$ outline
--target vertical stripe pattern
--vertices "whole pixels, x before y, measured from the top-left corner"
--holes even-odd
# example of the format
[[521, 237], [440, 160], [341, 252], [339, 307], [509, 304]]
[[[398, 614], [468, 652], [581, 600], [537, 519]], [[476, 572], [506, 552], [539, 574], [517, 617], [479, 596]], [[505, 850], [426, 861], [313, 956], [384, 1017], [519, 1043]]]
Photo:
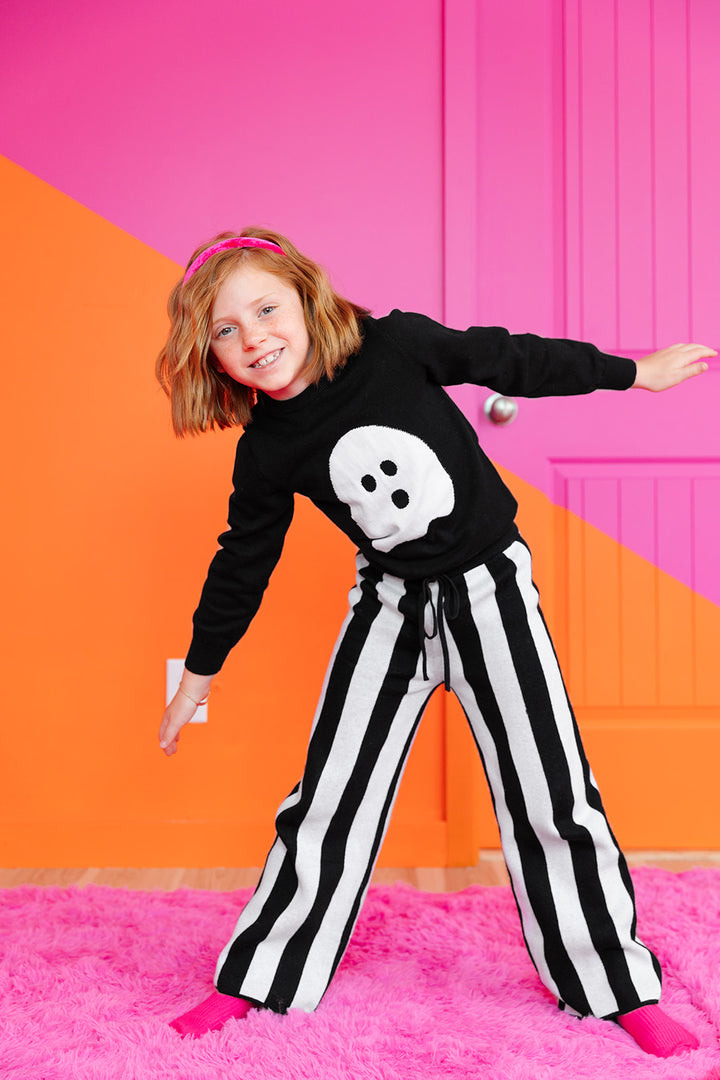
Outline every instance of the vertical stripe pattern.
[[398, 578], [386, 577], [363, 565], [351, 599], [351, 613], [344, 624], [329, 670], [313, 725], [303, 781], [282, 805], [276, 819], [277, 836], [255, 895], [241, 914], [233, 939], [220, 956], [216, 978], [218, 990], [246, 997], [282, 1012], [291, 1006], [309, 1011], [315, 1008], [323, 994], [348, 941], [379, 850], [410, 746], [433, 685], [420, 675], [416, 599]]
[[452, 580], [460, 598], [439, 635], [424, 641], [428, 679], [423, 678], [418, 608], [426, 602], [441, 610], [440, 584], [396, 579], [360, 561], [351, 606], [329, 666], [314, 722], [302, 781], [280, 807], [276, 820], [277, 834], [257, 890], [241, 914], [233, 936], [218, 960], [217, 988], [282, 1012], [291, 1007], [312, 1011], [319, 1003], [348, 943], [375, 864], [417, 726], [431, 692], [448, 676], [469, 720], [486, 771], [527, 947], [544, 985], [577, 1013], [611, 1016], [660, 999], [658, 962], [636, 937], [634, 897], [627, 868], [610, 829], [586, 759], [531, 578], [528, 549], [518, 540], [504, 553]]
[[453, 685], [469, 719], [491, 787], [501, 838], [529, 952], [545, 985], [580, 1014], [611, 1016], [660, 999], [659, 969], [653, 954], [636, 938], [634, 895], [626, 865], [605, 816], [597, 787], [586, 760], [549, 635], [543, 621], [531, 576], [529, 552], [519, 541], [503, 554], [463, 576], [466, 595], [458, 620], [450, 626], [456, 651], [451, 657]]

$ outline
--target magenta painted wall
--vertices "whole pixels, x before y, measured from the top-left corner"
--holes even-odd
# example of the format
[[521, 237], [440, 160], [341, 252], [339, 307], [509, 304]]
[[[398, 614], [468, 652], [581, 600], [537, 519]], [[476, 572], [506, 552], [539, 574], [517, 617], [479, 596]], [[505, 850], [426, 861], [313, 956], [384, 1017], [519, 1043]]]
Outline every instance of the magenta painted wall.
[[272, 223], [330, 267], [339, 285], [362, 302], [380, 310], [391, 303], [440, 315], [442, 278], [441, 11], [439, 0], [363, 0], [244, 3], [237, 0], [124, 0], [118, 7], [89, 0], [32, 0], [4, 7], [0, 47], [0, 150], [8, 157], [180, 264], [200, 240], [222, 229], [250, 223]]
[[[458, 326], [476, 320], [539, 333], [590, 338], [606, 349], [637, 355], [673, 339], [717, 342], [715, 264], [720, 238], [714, 178], [720, 143], [715, 61], [720, 40], [720, 14], [712, 0], [425, 0], [271, 1], [258, 6], [227, 0], [126, 0], [121, 10], [89, 0], [29, 0], [6, 9], [0, 49], [0, 148], [7, 156], [152, 247], [182, 263], [198, 239], [222, 228], [256, 221], [278, 226], [330, 267], [339, 287], [380, 313], [392, 306], [419, 309]], [[692, 495], [693, 519], [704, 527], [695, 557], [666, 531], [623, 526], [585, 500], [583, 515], [720, 604], [720, 580], [709, 554], [720, 544], [720, 523], [713, 485], [718, 453], [714, 426], [720, 403], [720, 364], [711, 375], [660, 399], [638, 394], [561, 402], [523, 402], [518, 422], [506, 430], [494, 430], [481, 416], [482, 390], [457, 392], [493, 457], [554, 499], [566, 499], [562, 471], [586, 461], [591, 471], [604, 461], [617, 481], [641, 459], [686, 470], [701, 462]], [[663, 521], [676, 513], [665, 497], [654, 504]]]

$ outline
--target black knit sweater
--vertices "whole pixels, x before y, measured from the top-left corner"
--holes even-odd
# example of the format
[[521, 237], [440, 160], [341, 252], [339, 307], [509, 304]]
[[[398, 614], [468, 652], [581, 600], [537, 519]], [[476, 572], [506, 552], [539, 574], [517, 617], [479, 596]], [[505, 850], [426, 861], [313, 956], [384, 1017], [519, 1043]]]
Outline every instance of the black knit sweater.
[[[476, 565], [507, 544], [513, 533], [517, 503], [480, 447], [475, 431], [442, 387], [471, 382], [508, 395], [533, 397], [590, 393], [597, 388], [626, 389], [634, 383], [636, 370], [632, 360], [601, 353], [593, 345], [526, 334], [512, 335], [498, 327], [451, 330], [422, 315], [394, 311], [384, 318], [364, 320], [362, 348], [331, 381], [324, 379], [287, 401], [275, 401], [260, 392], [251, 422], [238, 443], [229, 510], [229, 527], [211, 564], [194, 619], [194, 634], [186, 665], [192, 673], [215, 674], [255, 615], [292, 518], [294, 492], [306, 495], [348, 536], [368, 561], [401, 578], [427, 578]], [[322, 573], [321, 561], [313, 572]]]

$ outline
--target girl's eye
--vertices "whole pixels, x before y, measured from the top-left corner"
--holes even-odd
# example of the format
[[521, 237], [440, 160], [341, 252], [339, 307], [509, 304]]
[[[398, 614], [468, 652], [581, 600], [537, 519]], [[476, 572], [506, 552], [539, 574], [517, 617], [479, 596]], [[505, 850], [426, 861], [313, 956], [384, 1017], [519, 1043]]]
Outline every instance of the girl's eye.
[[232, 331], [232, 327], [227, 326], [219, 329], [217, 333], [217, 338], [223, 338], [228, 336]]
[[271, 313], [274, 309], [275, 305], [269, 305], [260, 310], [262, 315], [263, 315]]

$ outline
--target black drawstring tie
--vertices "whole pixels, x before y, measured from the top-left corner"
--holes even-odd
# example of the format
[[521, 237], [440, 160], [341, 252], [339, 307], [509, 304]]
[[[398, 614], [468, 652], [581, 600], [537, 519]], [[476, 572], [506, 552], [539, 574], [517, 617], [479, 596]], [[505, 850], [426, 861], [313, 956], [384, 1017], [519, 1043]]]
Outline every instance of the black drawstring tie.
[[[454, 580], [445, 574], [437, 577], [423, 579], [418, 600], [418, 630], [422, 659], [423, 679], [428, 680], [425, 639], [431, 640], [439, 635], [443, 658], [443, 678], [445, 690], [450, 690], [449, 657], [446, 634], [445, 619], [451, 620], [457, 618], [460, 608], [460, 595]], [[425, 631], [425, 608], [429, 603], [432, 619], [431, 633]], [[433, 581], [438, 582], [438, 605], [436, 610], [430, 586]]]

